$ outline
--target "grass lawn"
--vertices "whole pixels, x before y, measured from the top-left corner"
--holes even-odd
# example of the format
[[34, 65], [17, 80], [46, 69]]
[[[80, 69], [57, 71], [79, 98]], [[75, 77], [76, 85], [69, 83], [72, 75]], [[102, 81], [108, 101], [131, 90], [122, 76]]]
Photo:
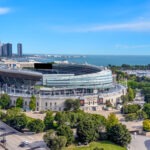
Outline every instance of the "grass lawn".
[[63, 149], [64, 150], [92, 150], [96, 147], [100, 148], [104, 148], [104, 150], [126, 150], [126, 148], [121, 147], [114, 144], [108, 141], [103, 141], [101, 142], [92, 142], [88, 145], [90, 146], [83, 146], [77, 147], [79, 146], [72, 145], [68, 147]]

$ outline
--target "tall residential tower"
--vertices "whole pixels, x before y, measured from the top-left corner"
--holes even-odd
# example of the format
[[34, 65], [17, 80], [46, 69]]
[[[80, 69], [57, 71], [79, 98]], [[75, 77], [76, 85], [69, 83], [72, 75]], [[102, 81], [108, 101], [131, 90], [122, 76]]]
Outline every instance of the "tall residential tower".
[[22, 45], [23, 44], [19, 43], [17, 45], [17, 52], [19, 57], [22, 57]]
[[10, 43], [6, 43], [8, 44], [3, 44], [2, 47], [2, 55], [5, 57], [12, 57], [12, 44]]

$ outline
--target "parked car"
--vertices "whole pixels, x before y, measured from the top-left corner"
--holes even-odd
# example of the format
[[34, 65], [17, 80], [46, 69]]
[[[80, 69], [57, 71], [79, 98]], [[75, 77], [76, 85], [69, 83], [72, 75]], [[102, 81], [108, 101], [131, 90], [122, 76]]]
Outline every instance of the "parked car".
[[21, 142], [19, 146], [21, 147], [25, 147], [29, 145], [29, 142], [28, 141], [25, 141]]

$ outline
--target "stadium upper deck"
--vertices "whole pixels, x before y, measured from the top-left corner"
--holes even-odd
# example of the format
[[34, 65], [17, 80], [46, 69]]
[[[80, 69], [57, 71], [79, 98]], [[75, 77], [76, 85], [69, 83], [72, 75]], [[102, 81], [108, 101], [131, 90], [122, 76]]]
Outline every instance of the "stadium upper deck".
[[113, 80], [111, 71], [103, 67], [93, 66], [93, 65], [73, 64], [70, 63], [66, 64], [56, 64], [48, 63], [43, 64], [38, 63], [33, 66], [35, 67], [29, 70], [25, 70], [21, 69], [22, 70], [14, 69], [8, 69], [0, 68], [0, 80], [1, 84], [14, 85], [19, 88], [19, 86], [33, 86], [38, 84], [39, 85], [48, 87], [77, 89], [77, 88], [82, 89], [108, 89], [112, 87], [113, 85]]

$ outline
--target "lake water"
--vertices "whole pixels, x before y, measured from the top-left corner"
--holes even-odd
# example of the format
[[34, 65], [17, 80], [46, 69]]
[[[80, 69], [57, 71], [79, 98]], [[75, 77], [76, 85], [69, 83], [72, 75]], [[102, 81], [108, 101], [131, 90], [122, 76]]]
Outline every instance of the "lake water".
[[101, 66], [106, 66], [110, 64], [113, 65], [120, 65], [124, 64], [137, 65], [145, 65], [150, 64], [150, 56], [133, 56], [129, 55], [131, 56], [113, 55], [87, 55], [84, 57], [70, 57], [56, 58], [52, 57], [39, 59], [39, 61], [44, 62], [48, 62], [64, 60], [68, 60], [69, 62], [78, 63], [83, 63], [81, 64], [85, 63]]

